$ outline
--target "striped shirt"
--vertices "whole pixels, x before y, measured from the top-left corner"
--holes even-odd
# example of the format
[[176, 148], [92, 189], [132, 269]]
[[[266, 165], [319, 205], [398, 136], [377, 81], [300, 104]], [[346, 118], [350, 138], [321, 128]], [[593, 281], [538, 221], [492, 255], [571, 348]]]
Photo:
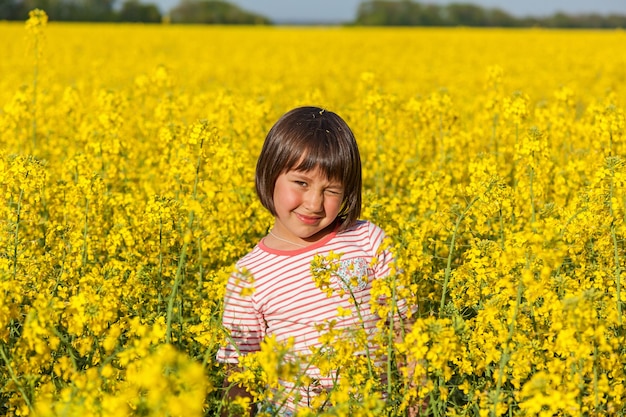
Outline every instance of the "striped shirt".
[[[323, 348], [318, 338], [324, 331], [324, 325], [332, 320], [336, 321], [335, 329], [352, 328], [364, 329], [368, 335], [374, 335], [379, 317], [370, 310], [370, 292], [373, 280], [389, 275], [393, 257], [389, 250], [380, 250], [385, 235], [382, 229], [368, 221], [361, 221], [341, 233], [332, 232], [320, 241], [301, 249], [290, 251], [278, 250], [267, 247], [262, 240], [236, 264], [236, 271], [228, 280], [222, 325], [231, 333], [229, 343], [217, 352], [217, 361], [237, 364], [239, 355], [260, 350], [260, 344], [266, 336], [274, 336], [279, 343], [294, 337], [293, 352], [297, 354], [311, 353], [311, 348]], [[328, 257], [331, 252], [340, 255], [338, 260], [331, 261], [333, 265], [330, 280], [331, 293], [320, 289], [312, 277], [311, 264], [315, 255]], [[332, 376], [320, 376], [318, 368], [312, 367], [305, 371], [326, 389], [332, 388]], [[299, 406], [307, 406], [310, 393], [302, 393]], [[350, 315], [338, 314], [338, 307], [351, 311]], [[398, 300], [399, 311], [405, 312], [406, 306]], [[288, 401], [287, 407], [292, 410], [296, 405]], [[372, 353], [376, 346], [369, 346]], [[251, 287], [254, 291], [245, 291]]]

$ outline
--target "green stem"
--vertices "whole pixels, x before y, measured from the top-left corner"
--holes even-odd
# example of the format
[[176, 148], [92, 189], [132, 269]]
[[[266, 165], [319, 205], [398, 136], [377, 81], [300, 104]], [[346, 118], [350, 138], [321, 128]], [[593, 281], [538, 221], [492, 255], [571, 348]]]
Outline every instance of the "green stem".
[[597, 346], [598, 345], [594, 346], [593, 359], [593, 376], [594, 398], [594, 407], [595, 415], [599, 415], [598, 412], [600, 400], [599, 398], [598, 377], [598, 350]]
[[[515, 156], [511, 165], [511, 187], [513, 190], [517, 190], [517, 186], [516, 173], [517, 172], [516, 165]], [[515, 126], [515, 142], [514, 149], [516, 149], [519, 142], [519, 126], [517, 123]], [[516, 223], [515, 210], [513, 210], [511, 217], [511, 224], [513, 227]]]
[[575, 370], [579, 379], [578, 390], [577, 402], [579, 407], [579, 410], [583, 410], [585, 393], [587, 387], [586, 382], [586, 378], [584, 370], [584, 359], [581, 358], [575, 365], [577, 365]]
[[621, 328], [622, 325], [622, 313], [621, 290], [621, 269], [619, 251], [618, 243], [616, 234], [615, 225], [613, 221], [611, 227], [611, 234], [613, 242], [614, 254], [615, 269], [616, 291], [617, 304], [618, 318], [618, 323]]
[[[279, 406], [279, 410], [284, 408], [289, 398], [294, 394], [295, 390], [302, 386], [303, 377], [307, 374], [308, 370], [313, 366], [317, 358], [317, 355], [311, 355], [305, 367], [297, 374], [297, 379], [289, 391], [287, 391], [285, 397]], [[331, 392], [335, 389], [339, 375], [340, 369], [337, 369], [333, 385]], [[327, 399], [325, 403], [319, 407], [320, 409], [324, 409], [328, 399]], [[275, 416], [279, 414], [272, 414]]]
[[[517, 184], [515, 176], [516, 174], [516, 170], [515, 155], [513, 159], [511, 176], [512, 180], [511, 184], [512, 188], [515, 188]], [[515, 141], [513, 149], [517, 149], [517, 148], [519, 141], [519, 126], [517, 123], [515, 126]]]
[[162, 287], [161, 287], [163, 280], [163, 222], [161, 217], [159, 217], [159, 267], [158, 269], [159, 285], [160, 283], [158, 295], [159, 300], [158, 304], [160, 309], [162, 298]]
[[24, 399], [24, 401], [30, 410], [34, 409], [33, 408], [29, 398], [26, 394], [24, 388], [18, 379], [12, 367], [4, 350], [4, 345], [0, 343], [0, 354], [5, 364], [5, 366], [9, 373], [11, 379]]
[[496, 393], [492, 411], [490, 415], [494, 417], [498, 416], [497, 411], [497, 406], [499, 402], [504, 376], [504, 370], [510, 356], [510, 344], [512, 340], [515, 329], [515, 324], [521, 303], [521, 301], [523, 290], [523, 283], [522, 276], [520, 275], [518, 284], [516, 300], [512, 319], [509, 324], [507, 337], [500, 361], [498, 378], [496, 388]]
[[[354, 303], [355, 309], [361, 325], [362, 330], [366, 333], [367, 331], [363, 317], [360, 308], [359, 304], [354, 294], [350, 285], [350, 282], [339, 275], [336, 275], [344, 284], [348, 290], [353, 303]], [[373, 378], [373, 371], [371, 363], [372, 361], [368, 347], [364, 346], [366, 354], [368, 367], [368, 374], [370, 378]], [[394, 294], [391, 296], [395, 296], [395, 284], [394, 287]]]
[[441, 169], [445, 163], [445, 158], [446, 150], [444, 144], [443, 118], [443, 116], [441, 112], [439, 114], [439, 137], [441, 156], [440, 154], [439, 168]]
[[[175, 301], [182, 278], [182, 270], [185, 263], [188, 243], [184, 242], [182, 247], [174, 282], [168, 301], [167, 315], [166, 320], [166, 342], [169, 343], [171, 342], [173, 310]], [[191, 225], [194, 216], [193, 211], [190, 211], [189, 224]], [[186, 240], [185, 236], [183, 239]]]
[[618, 318], [618, 323], [621, 330], [622, 322], [622, 313], [621, 290], [621, 270], [618, 241], [616, 231], [614, 213], [612, 201], [614, 194], [614, 179], [615, 169], [612, 165], [611, 172], [609, 195], [609, 208], [611, 219], [611, 234], [614, 252], [615, 271], [616, 291], [617, 304]]
[[464, 211], [457, 218], [453, 231], [449, 247], [449, 251], [447, 259], [447, 263], [444, 275], [444, 280], [442, 290], [442, 294], [440, 304], [440, 310], [439, 312], [440, 318], [443, 311], [445, 303], [447, 288], [449, 281], [451, 273], [451, 265], [452, 259], [456, 238], [460, 225], [462, 221], [466, 216], [473, 205], [479, 198], [478, 196], [475, 196], [466, 207]]
[[88, 258], [87, 251], [88, 245], [87, 241], [88, 233], [88, 221], [89, 203], [89, 199], [85, 198], [85, 209], [84, 224], [83, 237], [82, 260], [82, 267], [85, 268], [87, 263]]
[[198, 261], [199, 265], [198, 276], [198, 282], [197, 287], [198, 291], [202, 291], [203, 280], [204, 272], [203, 263], [203, 259], [202, 242], [200, 238], [201, 237], [198, 237], [196, 243], [198, 254]]
[[502, 213], [502, 209], [500, 206], [499, 213], [500, 233], [501, 249], [504, 250], [505, 248], [505, 238], [504, 225], [504, 221]]
[[[393, 352], [395, 351], [393, 343], [395, 338], [395, 328], [394, 312], [397, 311], [397, 306], [396, 299], [397, 301], [396, 286], [396, 281], [397, 280], [393, 279], [391, 299], [392, 305], [391, 315], [388, 336], [387, 359], [387, 398], [392, 398], [392, 376], [393, 372], [392, 359]], [[397, 316], [401, 317], [400, 315]]]
[[[172, 289], [168, 300], [168, 304], [166, 316], [166, 342], [170, 344], [172, 337], [172, 325], [174, 305], [182, 279], [183, 273], [183, 268], [185, 264], [187, 253], [188, 241], [185, 235], [183, 235], [183, 244]], [[192, 195], [193, 200], [197, 200], [197, 187], [198, 187], [202, 153], [201, 151], [204, 139], [201, 139], [199, 147], [199, 151], [195, 169], [195, 176]], [[194, 212], [192, 209], [189, 214], [189, 218], [186, 230], [191, 231], [193, 226], [194, 218]], [[182, 304], [179, 313], [180, 322], [182, 327]]]
[[560, 239], [563, 239], [565, 233], [570, 224], [577, 218], [577, 216], [588, 210], [588, 207], [585, 206], [577, 211], [571, 216], [569, 217], [565, 223], [561, 228], [561, 231], [559, 235]]
[[81, 357], [80, 355], [69, 340], [67, 340], [66, 336], [61, 333], [55, 326], [51, 326], [51, 330], [54, 335], [58, 337], [61, 342], [65, 346], [68, 351], [70, 359], [75, 370], [79, 369], [76, 359]]
[[21, 214], [21, 205], [23, 197], [24, 191], [21, 187], [20, 192], [18, 199], [17, 206], [17, 212], [15, 228], [14, 235], [14, 240], [13, 263], [13, 279], [16, 280], [17, 274], [18, 257], [19, 235], [19, 229]]
[[530, 195], [531, 211], [531, 223], [534, 224], [536, 220], [535, 202], [534, 199], [533, 183], [534, 177], [534, 171], [533, 167], [529, 164], [528, 168], [529, 172], [529, 191]]
[[615, 288], [617, 300], [617, 321], [620, 327], [622, 326], [622, 286], [621, 281], [622, 269], [620, 264], [619, 249], [617, 242], [617, 233], [615, 230], [615, 221], [613, 209], [613, 202], [614, 186], [613, 181], [615, 174], [615, 170], [614, 166], [611, 170], [611, 181], [609, 189], [609, 210], [611, 217], [611, 238], [613, 241], [613, 257], [615, 261]]

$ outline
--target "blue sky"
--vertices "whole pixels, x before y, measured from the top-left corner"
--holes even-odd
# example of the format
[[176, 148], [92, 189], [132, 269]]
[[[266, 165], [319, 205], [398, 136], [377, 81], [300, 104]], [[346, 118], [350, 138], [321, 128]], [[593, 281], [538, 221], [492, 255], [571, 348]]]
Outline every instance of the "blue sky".
[[[250, 11], [262, 14], [277, 22], [284, 21], [315, 21], [338, 22], [352, 20], [355, 16], [358, 6], [362, 0], [230, 0], [230, 2]], [[516, 16], [544, 16], [560, 11], [571, 14], [594, 12], [602, 14], [615, 13], [626, 14], [626, 0], [485, 0], [458, 0], [454, 1], [438, 0], [426, 0], [419, 3], [438, 4], [442, 5], [452, 3], [471, 3], [488, 8], [497, 7]], [[152, 2], [158, 4], [162, 11], [166, 12], [181, 1], [179, 0], [145, 0], [145, 2]]]

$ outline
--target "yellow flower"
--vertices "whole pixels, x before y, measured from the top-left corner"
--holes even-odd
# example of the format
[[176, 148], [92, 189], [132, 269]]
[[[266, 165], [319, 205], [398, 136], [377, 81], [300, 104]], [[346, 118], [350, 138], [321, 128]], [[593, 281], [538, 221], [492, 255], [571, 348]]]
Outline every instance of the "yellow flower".
[[29, 17], [26, 23], [26, 28], [30, 30], [39, 30], [47, 25], [48, 21], [48, 17], [45, 11], [38, 9], [34, 9], [29, 12]]
[[[144, 26], [48, 24], [45, 12], [33, 9], [24, 25], [0, 24], [3, 53], [0, 80], [0, 398], [1, 414], [101, 416], [216, 414], [221, 409], [225, 365], [214, 362], [215, 351], [229, 336], [220, 325], [225, 289], [233, 264], [264, 236], [275, 218], [259, 203], [254, 187], [255, 163], [268, 130], [283, 112], [300, 104], [318, 104], [338, 112], [348, 122], [358, 142], [362, 162], [363, 218], [380, 225], [393, 240], [388, 246], [396, 260], [386, 279], [372, 281], [372, 310], [380, 317], [372, 334], [341, 329], [349, 310], [340, 308], [332, 321], [315, 324], [324, 347], [298, 356], [284, 343], [268, 337], [261, 351], [241, 359], [242, 369], [233, 376], [259, 400], [289, 398], [291, 386], [318, 388], [308, 369], [330, 377], [332, 389], [322, 390], [312, 403], [317, 409], [294, 410], [296, 415], [345, 416], [402, 415], [427, 395], [431, 413], [450, 415], [625, 415], [624, 291], [626, 187], [625, 97], [623, 89], [622, 31], [578, 32], [463, 29], [297, 28]], [[364, 284], [359, 265], [343, 265], [346, 279], [336, 280], [345, 253], [315, 258], [312, 275], [320, 290], [352, 300], [350, 290]], [[386, 319], [396, 315], [399, 300], [406, 300], [414, 326]], [[254, 294], [255, 281], [242, 270], [243, 296]], [[376, 344], [372, 352], [363, 350], [366, 343]]]

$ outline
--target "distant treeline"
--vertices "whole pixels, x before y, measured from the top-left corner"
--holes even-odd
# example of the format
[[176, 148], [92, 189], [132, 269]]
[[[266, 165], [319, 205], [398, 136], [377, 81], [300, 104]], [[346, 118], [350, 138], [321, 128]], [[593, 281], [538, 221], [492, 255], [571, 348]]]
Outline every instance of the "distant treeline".
[[0, 20], [27, 20], [28, 12], [36, 8], [44, 10], [51, 21], [88, 21], [97, 22], [120, 21], [151, 22], [161, 22], [162, 16], [157, 5], [140, 3], [139, 0], [125, 0], [120, 9], [114, 9], [115, 0], [0, 0]]
[[[174, 23], [221, 24], [272, 24], [271, 20], [264, 16], [244, 10], [228, 1], [218, 0], [180, 0], [179, 4], [163, 15], [157, 5], [136, 0], [124, 0], [120, 8], [116, 7], [117, 0], [0, 0], [0, 20], [25, 20], [28, 16], [28, 11], [37, 8], [45, 10], [51, 21], [96, 21], [143, 22], [147, 23], [166, 21]], [[347, 25], [368, 26], [461, 26], [484, 27], [531, 27], [535, 26], [553, 28], [626, 28], [626, 14], [622, 15], [579, 14], [575, 15], [560, 13], [544, 17], [525, 17], [517, 18], [498, 8], [485, 8], [469, 3], [454, 3], [447, 5], [437, 5], [407, 0], [374, 0], [361, 2], [353, 22], [343, 22]], [[307, 22], [313, 24], [322, 22]]]
[[416, 2], [408, 0], [374, 0], [360, 3], [354, 25], [394, 26], [461, 26], [484, 27], [529, 27], [536, 26], [554, 28], [609, 28], [626, 27], [626, 15], [611, 14], [606, 16], [598, 14], [587, 14], [571, 15], [560, 13], [545, 17], [529, 17], [517, 18], [498, 8], [485, 8], [469, 3], [454, 3], [443, 6]]
[[115, 6], [116, 0], [0, 0], [0, 20], [27, 20], [29, 10], [37, 8], [44, 10], [51, 21], [55, 21], [134, 22], [154, 23], [164, 21], [176, 23], [233, 24], [271, 24], [270, 20], [263, 16], [246, 11], [226, 1], [210, 0], [183, 0], [166, 15], [162, 15], [157, 5], [150, 3], [143, 3], [138, 0], [125, 0], [118, 10]]

